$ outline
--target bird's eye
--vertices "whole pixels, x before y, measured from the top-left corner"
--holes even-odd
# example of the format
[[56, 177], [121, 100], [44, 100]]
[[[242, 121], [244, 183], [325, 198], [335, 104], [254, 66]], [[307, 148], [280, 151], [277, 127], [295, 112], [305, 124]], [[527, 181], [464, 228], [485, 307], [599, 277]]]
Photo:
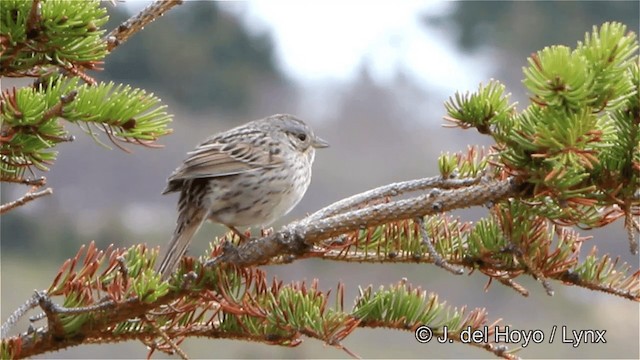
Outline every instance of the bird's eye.
[[297, 137], [299, 140], [303, 142], [307, 140], [307, 135], [303, 133], [302, 134], [298, 134]]

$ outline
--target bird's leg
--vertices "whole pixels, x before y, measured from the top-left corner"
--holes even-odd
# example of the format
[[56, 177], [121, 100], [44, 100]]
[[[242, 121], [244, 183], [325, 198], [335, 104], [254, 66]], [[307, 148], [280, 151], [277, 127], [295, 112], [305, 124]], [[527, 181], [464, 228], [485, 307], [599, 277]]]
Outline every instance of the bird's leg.
[[233, 226], [228, 226], [229, 229], [240, 238], [240, 243], [250, 242], [248, 241], [252, 240], [244, 234], [242, 233]]

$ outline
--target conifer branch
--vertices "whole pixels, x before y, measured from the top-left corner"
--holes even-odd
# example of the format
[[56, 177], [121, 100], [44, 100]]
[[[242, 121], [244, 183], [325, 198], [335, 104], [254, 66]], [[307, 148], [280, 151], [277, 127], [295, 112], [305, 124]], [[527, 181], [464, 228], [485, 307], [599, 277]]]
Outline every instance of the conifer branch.
[[247, 266], [265, 263], [271, 258], [283, 254], [297, 254], [307, 251], [311, 245], [347, 232], [355, 231], [359, 229], [382, 224], [387, 222], [446, 212], [451, 210], [486, 204], [488, 202], [497, 202], [506, 198], [517, 196], [521, 190], [519, 181], [514, 178], [470, 186], [458, 189], [436, 191], [408, 199], [398, 200], [359, 209], [317, 220], [308, 223], [304, 221], [288, 225], [280, 231], [269, 236], [235, 247], [227, 246], [223, 254], [211, 263], [229, 263], [238, 266]]
[[[37, 293], [30, 305], [39, 304], [45, 313], [48, 324], [27, 333], [3, 339], [1, 352], [6, 356], [23, 358], [84, 343], [106, 343], [136, 339], [148, 345], [152, 352], [157, 350], [168, 353], [177, 352], [186, 357], [177, 346], [184, 338], [195, 336], [217, 339], [222, 338], [256, 341], [293, 347], [302, 341], [303, 336], [317, 339], [352, 354], [340, 342], [358, 327], [384, 327], [413, 332], [420, 326], [429, 326], [437, 336], [447, 331], [453, 340], [460, 341], [458, 334], [462, 330], [496, 326], [499, 321], [489, 322], [485, 309], [476, 309], [469, 312], [447, 306], [434, 295], [413, 287], [405, 281], [375, 291], [370, 287], [361, 290], [353, 310], [344, 310], [344, 286], [339, 283], [334, 306], [328, 304], [329, 292], [320, 291], [318, 282], [285, 284], [276, 280], [269, 285], [263, 272], [255, 268], [220, 267], [203, 272], [201, 267], [196, 276], [189, 276], [188, 289], [174, 286], [170, 289], [155, 281], [160, 276], [154, 275], [146, 279], [147, 291], [140, 288], [140, 274], [154, 274], [150, 270], [157, 253], [147, 251], [141, 246], [129, 249], [108, 249], [104, 252], [97, 250], [93, 245], [80, 250], [75, 258], [65, 263], [48, 291]], [[506, 358], [513, 358], [508, 352], [498, 351], [496, 344], [488, 343], [475, 345]], [[125, 280], [117, 260], [124, 256], [131, 276]], [[62, 296], [66, 305], [61, 306], [52, 302], [54, 296]], [[402, 305], [388, 308], [390, 303]]]
[[[585, 36], [575, 49], [552, 45], [530, 56], [523, 83], [532, 96], [530, 105], [518, 112], [499, 81], [480, 86], [475, 93], [455, 94], [446, 105], [448, 122], [463, 129], [474, 128], [496, 142], [487, 153], [470, 147], [466, 153], [442, 155], [438, 161], [440, 176], [387, 185], [344, 199], [282, 229], [241, 245], [218, 239], [201, 262], [187, 256], [167, 283], [153, 269], [157, 253], [141, 245], [126, 249], [98, 250], [93, 243], [63, 264], [48, 290], [36, 292], [2, 324], [1, 358], [27, 357], [86, 343], [105, 343], [137, 339], [154, 351], [183, 353], [178, 345], [186, 337], [228, 338], [288, 346], [299, 345], [303, 337], [314, 338], [353, 354], [341, 342], [358, 327], [381, 327], [411, 331], [425, 325], [437, 335], [446, 325], [451, 339], [459, 341], [462, 328], [496, 327], [497, 322], [489, 323], [484, 310], [449, 309], [434, 295], [413, 287], [405, 281], [377, 290], [362, 287], [353, 310], [344, 310], [344, 285], [338, 284], [335, 305], [329, 305], [329, 293], [319, 290], [318, 281], [284, 284], [276, 279], [270, 281], [253, 265], [286, 263], [310, 256], [335, 261], [433, 263], [455, 273], [458, 267], [482, 272], [490, 284], [494, 279], [527, 297], [529, 291], [513, 280], [524, 274], [536, 278], [551, 296], [551, 279], [640, 302], [640, 271], [593, 250], [585, 257], [580, 256], [584, 238], [566, 226], [602, 227], [624, 216], [631, 252], [637, 252], [640, 170], [640, 77], [637, 36], [620, 23], [606, 23]], [[42, 19], [63, 9], [58, 2], [14, 2], [14, 23], [7, 22], [16, 39], [0, 34], [0, 76], [38, 76], [32, 88], [4, 90], [0, 99], [0, 178], [29, 185], [43, 186], [45, 181], [22, 180], [24, 171], [43, 170], [56, 159], [52, 148], [70, 138], [57, 119], [84, 125], [92, 136], [100, 128], [118, 148], [123, 141], [152, 147], [159, 136], [167, 134], [169, 118], [154, 96], [122, 85], [98, 83], [84, 71], [98, 69], [106, 54], [180, 1], [157, 1], [104, 37], [99, 27], [106, 21], [105, 11], [94, 2], [79, 2], [74, 14]], [[487, 206], [489, 215], [473, 224], [448, 218], [443, 213], [472, 206]], [[42, 311], [31, 320], [47, 323], [12, 337], [5, 337], [18, 320], [38, 305]], [[50, 192], [33, 190], [22, 198], [0, 207], [0, 214]], [[473, 344], [504, 358], [512, 357], [510, 350], [492, 343]], [[41, 24], [47, 19], [54, 32]], [[65, 53], [68, 48], [79, 49], [78, 53]], [[417, 192], [404, 200], [398, 196]]]

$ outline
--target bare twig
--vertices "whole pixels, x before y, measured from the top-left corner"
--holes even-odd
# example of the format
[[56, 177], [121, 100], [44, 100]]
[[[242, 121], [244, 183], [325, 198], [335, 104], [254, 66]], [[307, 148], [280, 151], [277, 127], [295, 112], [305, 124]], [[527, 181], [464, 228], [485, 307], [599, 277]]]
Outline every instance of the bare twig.
[[533, 265], [530, 259], [521, 248], [514, 244], [510, 238], [510, 244], [506, 250], [506, 251], [511, 252], [516, 254], [519, 261], [527, 268], [529, 273], [542, 285], [546, 292], [548, 296], [553, 296], [555, 292], [554, 291], [551, 285], [546, 277], [537, 267]]
[[104, 37], [107, 42], [107, 50], [111, 52], [117, 46], [125, 42], [135, 33], [143, 28], [150, 23], [161, 16], [167, 11], [173, 7], [182, 4], [183, 0], [159, 0], [149, 5], [139, 13], [133, 16], [120, 25]]
[[10, 211], [31, 201], [44, 196], [49, 195], [53, 193], [53, 188], [48, 188], [38, 192], [31, 192], [26, 194], [20, 198], [14, 201], [4, 204], [0, 205], [0, 214], [4, 214]]
[[12, 327], [30, 310], [34, 308], [38, 305], [39, 299], [39, 295], [37, 292], [10, 315], [8, 319], [2, 325], [0, 329], [0, 338], [5, 338]]
[[625, 219], [624, 226], [627, 231], [628, 240], [631, 254], [638, 255], [638, 240], [635, 233], [640, 232], [640, 223], [634, 218], [629, 206], [625, 213]]
[[188, 360], [189, 358], [185, 352], [170, 338], [166, 332], [159, 328], [155, 321], [152, 320], [149, 316], [145, 315], [144, 317], [147, 322], [152, 328], [155, 332], [158, 335], [179, 355], [182, 360]]
[[29, 186], [33, 186], [37, 188], [44, 186], [46, 183], [46, 178], [44, 177], [40, 177], [36, 179], [23, 178], [15, 177], [0, 177], [0, 182], [5, 182], [21, 184]]
[[46, 318], [46, 314], [44, 313], [40, 313], [30, 317], [29, 320], [32, 322], [36, 322], [45, 318]]
[[64, 307], [53, 303], [46, 305], [50, 308], [51, 314], [63, 314], [67, 315], [87, 313], [99, 311], [103, 311], [109, 309], [111, 309], [117, 304], [113, 301], [108, 299], [93, 305], [81, 307], [71, 308]]
[[46, 122], [53, 118], [62, 116], [63, 112], [64, 106], [75, 100], [77, 94], [77, 90], [73, 90], [68, 93], [64, 95], [60, 96], [60, 101], [53, 106], [48, 109], [43, 115], [41, 120], [39, 121], [38, 125]]
[[38, 299], [37, 299], [40, 306], [43, 310], [46, 315], [47, 321], [48, 331], [56, 338], [64, 336], [64, 327], [61, 321], [59, 316], [58, 305], [54, 303], [45, 291], [38, 291], [37, 294]]
[[498, 281], [504, 285], [513, 289], [522, 295], [522, 296], [527, 297], [529, 296], [529, 291], [524, 287], [516, 282], [512, 279], [498, 279]]
[[462, 268], [456, 267], [450, 264], [439, 255], [431, 242], [426, 230], [423, 217], [417, 217], [413, 220], [418, 224], [420, 232], [421, 243], [426, 246], [429, 255], [433, 260], [435, 265], [444, 269], [450, 272], [455, 275], [460, 275], [464, 274], [464, 270]]

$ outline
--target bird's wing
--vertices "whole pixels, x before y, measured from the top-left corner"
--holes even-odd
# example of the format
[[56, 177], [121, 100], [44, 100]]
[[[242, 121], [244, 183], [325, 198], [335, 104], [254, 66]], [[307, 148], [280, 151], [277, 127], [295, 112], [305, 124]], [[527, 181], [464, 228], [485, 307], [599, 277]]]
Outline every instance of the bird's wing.
[[247, 172], [262, 168], [266, 168], [275, 166], [283, 162], [283, 159], [279, 153], [269, 151], [269, 147], [252, 145], [246, 138], [247, 142], [221, 143], [217, 141], [206, 142], [201, 144], [194, 150], [188, 153], [188, 156], [181, 166], [172, 173], [168, 180], [170, 181], [233, 175]]

